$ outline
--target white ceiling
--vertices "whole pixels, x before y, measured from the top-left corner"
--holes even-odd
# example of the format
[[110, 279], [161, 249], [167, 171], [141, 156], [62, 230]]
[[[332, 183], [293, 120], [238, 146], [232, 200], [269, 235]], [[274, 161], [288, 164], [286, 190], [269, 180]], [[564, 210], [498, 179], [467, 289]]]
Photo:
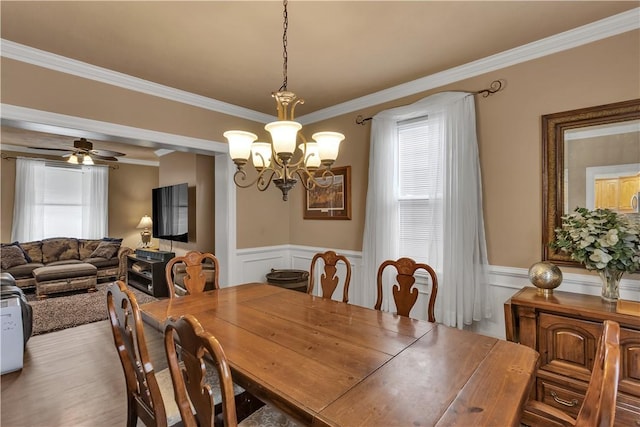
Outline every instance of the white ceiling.
[[[305, 104], [297, 108], [297, 115], [304, 115], [459, 66], [567, 31], [640, 6], [640, 1], [292, 1], [288, 4], [288, 89], [305, 99]], [[170, 87], [275, 116], [275, 103], [269, 94], [282, 86], [283, 48], [283, 5], [277, 1], [132, 1], [91, 2], [81, 1], [1, 1], [1, 38]], [[3, 143], [23, 144], [12, 140], [14, 134], [3, 127]]]

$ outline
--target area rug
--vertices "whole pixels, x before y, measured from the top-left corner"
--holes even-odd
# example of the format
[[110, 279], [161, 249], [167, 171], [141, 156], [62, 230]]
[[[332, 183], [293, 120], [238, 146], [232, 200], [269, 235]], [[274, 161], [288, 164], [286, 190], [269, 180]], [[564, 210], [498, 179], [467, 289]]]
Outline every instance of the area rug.
[[[33, 310], [33, 335], [37, 335], [108, 319], [106, 297], [108, 283], [97, 284], [97, 291], [89, 293], [85, 291], [68, 295], [50, 297], [43, 300], [35, 300], [35, 295], [26, 295]], [[139, 304], [155, 301], [157, 299], [136, 289], [130, 288], [134, 293]]]

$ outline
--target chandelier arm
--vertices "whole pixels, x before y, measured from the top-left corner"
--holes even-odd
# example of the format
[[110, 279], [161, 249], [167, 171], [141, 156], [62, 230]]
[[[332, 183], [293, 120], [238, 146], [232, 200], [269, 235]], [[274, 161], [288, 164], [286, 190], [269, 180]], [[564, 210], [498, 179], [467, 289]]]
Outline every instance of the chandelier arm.
[[267, 187], [272, 180], [274, 175], [277, 171], [270, 167], [268, 167], [259, 172], [256, 178], [249, 182], [244, 183], [247, 179], [247, 175], [245, 171], [241, 169], [236, 171], [234, 175], [234, 182], [238, 187], [243, 188], [247, 188], [252, 186], [256, 184], [258, 188], [266, 181], [264, 179], [267, 172], [271, 171], [271, 175], [269, 177], [268, 182], [266, 185]]
[[[317, 186], [321, 188], [327, 188], [334, 184], [335, 175], [333, 173], [330, 169], [325, 169], [320, 172], [322, 172], [320, 176], [312, 176], [311, 178], [313, 181], [315, 186]], [[326, 180], [327, 180], [327, 184], [321, 184], [319, 180], [319, 179]], [[332, 178], [328, 181], [327, 178]]]
[[[259, 176], [263, 177], [257, 182], [256, 186], [259, 191], [265, 191], [270, 185], [274, 178], [274, 177], [277, 173], [278, 172], [274, 169], [270, 168], [266, 168], [261, 172]], [[267, 171], [271, 172], [269, 175], [267, 180], [264, 179], [264, 174], [265, 176]]]
[[296, 170], [295, 170], [292, 175], [295, 174], [299, 177], [300, 181], [305, 189], [306, 191], [313, 189], [316, 185], [312, 175], [309, 174], [307, 170], [300, 168]]

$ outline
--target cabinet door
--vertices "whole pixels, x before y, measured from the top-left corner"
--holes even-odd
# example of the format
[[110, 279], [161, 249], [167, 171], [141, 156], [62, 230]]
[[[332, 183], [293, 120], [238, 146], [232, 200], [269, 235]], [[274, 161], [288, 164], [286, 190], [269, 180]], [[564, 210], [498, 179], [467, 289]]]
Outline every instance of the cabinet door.
[[[626, 212], [633, 212], [632, 199], [634, 196], [637, 197], [637, 195], [640, 190], [640, 176], [629, 176], [625, 177], [619, 177], [619, 199], [618, 210]], [[635, 203], [637, 204], [637, 200]]]
[[619, 189], [619, 180], [616, 178], [610, 179], [606, 179], [596, 179], [595, 184], [595, 208], [618, 209]]
[[[640, 397], [640, 331], [625, 328], [621, 328], [620, 340], [621, 356], [621, 361], [619, 387], [620, 392], [628, 393], [635, 396]], [[640, 412], [640, 406], [637, 411]]]
[[602, 325], [598, 323], [541, 313], [539, 317], [539, 351], [541, 358], [540, 369], [582, 380], [588, 383], [590, 377], [596, 350], [597, 342], [602, 332]]

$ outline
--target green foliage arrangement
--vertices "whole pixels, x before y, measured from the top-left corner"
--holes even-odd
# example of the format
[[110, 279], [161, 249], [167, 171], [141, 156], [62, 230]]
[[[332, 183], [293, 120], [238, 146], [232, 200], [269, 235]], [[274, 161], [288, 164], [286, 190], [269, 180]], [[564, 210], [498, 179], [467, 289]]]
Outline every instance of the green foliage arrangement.
[[584, 208], [577, 208], [572, 213], [562, 216], [562, 227], [555, 230], [556, 240], [549, 245], [553, 248], [570, 254], [572, 259], [581, 263], [589, 270], [614, 270], [631, 273], [640, 272], [640, 222], [629, 215], [620, 214], [608, 209], [599, 209], [591, 210]]

